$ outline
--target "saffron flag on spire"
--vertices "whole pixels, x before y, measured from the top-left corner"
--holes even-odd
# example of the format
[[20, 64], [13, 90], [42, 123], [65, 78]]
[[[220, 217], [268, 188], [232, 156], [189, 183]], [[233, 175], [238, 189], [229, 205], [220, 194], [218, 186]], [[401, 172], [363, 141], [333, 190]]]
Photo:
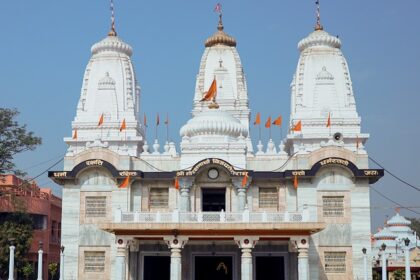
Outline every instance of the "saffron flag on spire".
[[259, 112], [258, 112], [255, 119], [254, 124], [255, 125], [260, 125], [261, 121], [261, 116]]
[[219, 3], [217, 3], [214, 9], [214, 12], [216, 12], [220, 14], [221, 14], [222, 10], [221, 4]]
[[269, 116], [265, 124], [266, 129], [267, 128], [270, 128], [271, 126], [271, 116]]
[[329, 112], [326, 126], [327, 128], [331, 127], [331, 116]]
[[124, 180], [119, 186], [119, 188], [124, 188], [128, 187], [130, 179], [130, 176], [127, 176]]
[[102, 113], [99, 119], [98, 123], [97, 127], [98, 125], [98, 127], [102, 125], [104, 121], [104, 114]]
[[248, 173], [246, 172], [242, 180], [241, 186], [244, 187], [247, 185], [248, 177]]
[[216, 97], [217, 93], [217, 84], [215, 76], [214, 78], [211, 85], [209, 89], [205, 94], [204, 96], [200, 101], [200, 102], [205, 101], [209, 101]]
[[125, 118], [124, 118], [120, 126], [119, 131], [121, 132], [126, 129], [126, 123]]
[[280, 127], [282, 123], [282, 116], [280, 116], [274, 120], [272, 124]]
[[144, 114], [143, 123], [144, 127], [147, 127], [147, 118], [145, 112]]
[[159, 126], [160, 122], [159, 112], [158, 114], [157, 112], [156, 122], [156, 126]]
[[167, 112], [166, 116], [166, 120], [165, 118], [164, 124], [167, 125], [169, 124], [169, 117]]
[[302, 124], [300, 119], [297, 123], [292, 129], [294, 132], [297, 132], [302, 130]]
[[178, 190], [180, 186], [178, 178], [179, 177], [175, 177], [174, 185], [175, 189], [177, 189]]
[[297, 175], [294, 175], [293, 185], [296, 190], [298, 187], [298, 179]]
[[77, 128], [75, 128], [72, 139], [77, 140], [78, 138], [78, 133]]
[[358, 151], [359, 147], [359, 138], [357, 134], [356, 136], [356, 148]]

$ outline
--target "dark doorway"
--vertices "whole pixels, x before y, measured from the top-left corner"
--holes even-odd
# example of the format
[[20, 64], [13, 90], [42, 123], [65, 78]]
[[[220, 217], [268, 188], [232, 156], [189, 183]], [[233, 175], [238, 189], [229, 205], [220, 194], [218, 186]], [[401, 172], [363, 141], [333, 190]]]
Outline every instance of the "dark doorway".
[[279, 256], [256, 256], [256, 280], [285, 280], [284, 262], [284, 258]]
[[232, 257], [226, 256], [195, 256], [195, 276], [194, 280], [233, 280], [232, 261]]
[[225, 199], [226, 190], [224, 189], [202, 189], [202, 211], [214, 211], [218, 212], [222, 210], [222, 208], [225, 212], [225, 203], [226, 197]]
[[170, 257], [168, 256], [145, 256], [144, 258], [143, 275], [144, 275], [143, 279], [146, 280], [170, 280]]

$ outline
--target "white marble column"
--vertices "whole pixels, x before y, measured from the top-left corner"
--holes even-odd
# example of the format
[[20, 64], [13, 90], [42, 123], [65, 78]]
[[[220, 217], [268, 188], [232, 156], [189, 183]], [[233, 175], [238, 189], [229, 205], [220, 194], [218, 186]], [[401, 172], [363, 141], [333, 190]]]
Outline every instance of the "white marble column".
[[138, 260], [139, 254], [139, 242], [137, 239], [136, 241], [132, 240], [130, 243], [129, 248], [130, 254], [129, 263], [130, 261], [129, 268], [129, 280], [136, 280], [139, 278], [138, 275], [139, 258]]
[[43, 280], [42, 277], [43, 268], [42, 266], [43, 258], [43, 254], [42, 245], [40, 242], [41, 246], [40, 244], [40, 249], [38, 251], [38, 269], [37, 280]]
[[294, 243], [294, 246], [298, 253], [298, 280], [308, 280], [310, 279], [309, 274], [309, 257], [308, 253], [309, 247], [309, 237], [305, 236], [301, 237], [297, 237], [291, 238], [291, 242]]
[[235, 237], [235, 240], [241, 250], [242, 254], [241, 255], [241, 280], [252, 280], [253, 278], [253, 269], [252, 250], [256, 244], [259, 239], [259, 237], [252, 236], [250, 237]]
[[128, 239], [116, 236], [117, 249], [115, 267], [116, 272], [115, 274], [116, 280], [126, 280], [126, 262], [128, 243]]
[[233, 178], [232, 182], [233, 182], [234, 187], [235, 187], [238, 200], [238, 206], [237, 210], [241, 212], [245, 210], [246, 206], [246, 192], [249, 185], [251, 181], [251, 177], [248, 177], [245, 185], [243, 185], [243, 177], [239, 177], [237, 178]]
[[187, 237], [175, 236], [167, 236], [163, 238], [167, 242], [168, 247], [171, 251], [170, 272], [170, 280], [182, 280], [182, 262], [181, 253], [182, 249], [185, 245], [187, 243], [188, 239]]
[[9, 273], [8, 280], [14, 280], [14, 258], [15, 246], [12, 245], [8, 248], [10, 249], [9, 258]]
[[60, 276], [59, 280], [64, 280], [64, 251], [65, 247], [63, 246], [61, 246], [60, 249]]

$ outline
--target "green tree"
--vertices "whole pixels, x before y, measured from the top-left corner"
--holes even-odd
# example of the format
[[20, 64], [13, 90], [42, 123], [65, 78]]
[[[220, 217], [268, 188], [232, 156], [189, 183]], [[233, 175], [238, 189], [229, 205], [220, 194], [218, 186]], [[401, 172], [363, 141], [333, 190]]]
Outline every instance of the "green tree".
[[7, 215], [3, 215], [0, 220], [0, 279], [4, 279], [8, 275], [9, 252], [9, 248], [11, 240], [14, 239], [15, 253], [15, 266], [18, 270], [24, 266], [26, 262], [25, 258], [30, 248], [32, 240], [33, 228], [32, 221], [29, 215], [25, 213], [14, 213]]
[[417, 232], [417, 236], [418, 235], [420, 234], [420, 219], [416, 218], [406, 218], [411, 221], [411, 226], [410, 224], [411, 229]]
[[13, 162], [14, 156], [19, 153], [30, 150], [34, 150], [37, 146], [41, 144], [41, 138], [34, 136], [34, 132], [27, 131], [26, 125], [21, 125], [15, 120], [19, 113], [16, 109], [0, 108], [0, 174], [9, 173], [13, 173], [17, 175], [25, 175], [22, 171], [18, 170]]
[[34, 272], [34, 268], [32, 264], [28, 262], [22, 267], [22, 269], [21, 270], [26, 280], [29, 280], [30, 277], [33, 276]]
[[51, 280], [53, 280], [55, 275], [56, 275], [58, 267], [58, 264], [56, 263], [51, 263], [48, 265], [48, 269], [51, 275]]
[[393, 276], [395, 280], [404, 280], [405, 278], [405, 270], [403, 269], [398, 269], [393, 272]]

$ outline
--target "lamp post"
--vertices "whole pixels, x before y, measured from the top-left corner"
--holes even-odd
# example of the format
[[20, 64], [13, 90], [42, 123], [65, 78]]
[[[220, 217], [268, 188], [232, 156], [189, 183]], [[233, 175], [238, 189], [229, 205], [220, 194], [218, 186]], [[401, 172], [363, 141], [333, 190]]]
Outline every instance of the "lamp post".
[[386, 261], [386, 255], [385, 251], [386, 249], [386, 245], [384, 242], [381, 246], [382, 252], [382, 280], [387, 280]]
[[410, 264], [409, 247], [410, 242], [409, 238], [405, 238], [407, 239], [404, 239], [405, 249], [405, 278], [406, 280], [410, 280], [411, 279]]
[[41, 241], [39, 241], [38, 259], [38, 271], [37, 280], [43, 280], [42, 277], [42, 264], [43, 252], [42, 247], [43, 249], [43, 242]]
[[60, 254], [60, 276], [59, 280], [64, 280], [64, 252], [65, 246], [62, 245], [60, 248], [61, 253]]
[[10, 251], [9, 260], [9, 273], [8, 280], [14, 280], [14, 256], [15, 248], [14, 244], [15, 238], [9, 238], [10, 248], [9, 246]]
[[368, 280], [367, 264], [367, 257], [366, 252], [367, 254], [367, 249], [365, 248], [362, 249], [363, 254], [364, 268], [364, 280]]

